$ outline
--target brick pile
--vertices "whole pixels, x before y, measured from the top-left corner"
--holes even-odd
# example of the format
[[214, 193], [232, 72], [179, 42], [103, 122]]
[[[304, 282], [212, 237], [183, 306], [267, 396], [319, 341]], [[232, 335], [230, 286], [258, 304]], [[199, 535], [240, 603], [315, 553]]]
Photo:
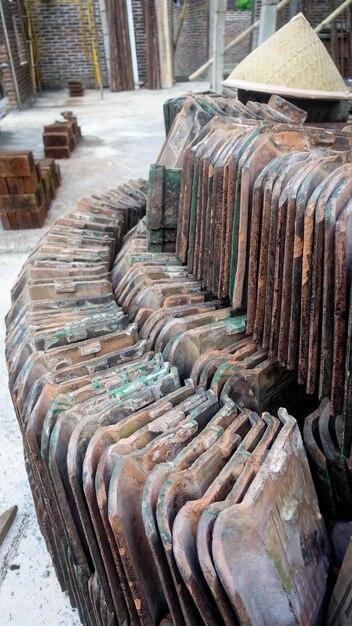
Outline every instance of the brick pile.
[[63, 112], [62, 114], [65, 119], [57, 121], [52, 124], [44, 126], [43, 135], [44, 151], [45, 157], [57, 159], [69, 158], [71, 153], [75, 148], [77, 143], [81, 136], [81, 130], [77, 122], [77, 118], [70, 112]]
[[19, 151], [15, 152], [0, 152], [0, 216], [2, 225], [5, 230], [12, 230], [42, 227], [46, 217], [51, 201], [54, 197], [61, 178], [59, 166], [51, 159], [34, 160], [33, 153], [29, 151]]
[[72, 97], [82, 97], [84, 94], [84, 87], [81, 80], [74, 80], [72, 79], [68, 81], [69, 96]]

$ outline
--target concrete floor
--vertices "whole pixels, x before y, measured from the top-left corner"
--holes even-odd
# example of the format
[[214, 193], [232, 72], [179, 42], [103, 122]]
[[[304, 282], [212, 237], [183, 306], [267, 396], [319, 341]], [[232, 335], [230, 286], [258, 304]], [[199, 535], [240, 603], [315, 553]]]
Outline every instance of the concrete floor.
[[[114, 94], [106, 92], [102, 101], [98, 92], [88, 90], [83, 98], [69, 99], [65, 90], [40, 94], [33, 108], [13, 112], [0, 121], [0, 150], [32, 150], [36, 158], [43, 157], [42, 138], [42, 126], [58, 119], [62, 110], [72, 110], [77, 114], [83, 137], [70, 159], [61, 161], [62, 182], [43, 229], [23, 231], [0, 231], [0, 264], [1, 270], [0, 313], [0, 513], [15, 503], [18, 507], [17, 517], [0, 549], [0, 625], [5, 626], [75, 626], [80, 624], [77, 612], [71, 608], [67, 597], [61, 592], [37, 524], [23, 461], [21, 439], [7, 386], [7, 373], [4, 355], [4, 317], [10, 306], [10, 290], [30, 251], [58, 217], [71, 210], [79, 198], [115, 187], [127, 179], [148, 175], [149, 165], [156, 160], [164, 138], [162, 104], [168, 97], [188, 92], [191, 84], [177, 84], [172, 90], [154, 91], [143, 90]], [[208, 88], [207, 83], [192, 83], [192, 90], [199, 91]]]

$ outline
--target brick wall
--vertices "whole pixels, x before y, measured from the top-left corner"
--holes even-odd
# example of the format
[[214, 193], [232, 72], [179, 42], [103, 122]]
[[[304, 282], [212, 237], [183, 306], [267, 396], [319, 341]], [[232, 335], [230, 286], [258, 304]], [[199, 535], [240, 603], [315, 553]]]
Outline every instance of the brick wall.
[[[95, 83], [91, 58], [86, 56], [83, 46], [81, 25], [79, 11], [79, 5], [76, 0], [62, 2], [58, 0], [43, 0], [36, 5], [39, 9], [39, 15], [41, 24], [40, 35], [42, 43], [40, 51], [41, 60], [40, 65], [42, 84], [44, 88], [54, 88], [65, 87], [69, 78], [80, 79], [86, 87], [95, 87]], [[99, 0], [95, 0], [98, 45], [102, 78], [104, 86], [108, 86], [108, 78], [99, 5]], [[35, 14], [35, 5], [34, 0], [32, 0], [33, 8], [33, 14]]]
[[[38, 39], [41, 43], [39, 52], [41, 57], [40, 66], [43, 88], [65, 87], [69, 78], [79, 78], [88, 87], [95, 87], [92, 60], [86, 57], [83, 46], [78, 0], [39, 0], [31, 0], [33, 15], [37, 6], [39, 14], [41, 26]], [[183, 28], [174, 58], [175, 74], [176, 79], [184, 79], [208, 59], [209, 41], [208, 0], [190, 0]], [[139, 75], [142, 84], [147, 79], [146, 43], [142, 0], [132, 0]], [[252, 12], [233, 10], [234, 0], [229, 0], [225, 21], [225, 45], [246, 29], [252, 21]], [[320, 22], [331, 10], [332, 0], [302, 0], [300, 6], [313, 26]], [[23, 99], [27, 100], [31, 93], [30, 75], [28, 65], [21, 65], [18, 54], [18, 43], [12, 31], [11, 47], [16, 58], [16, 72]], [[225, 72], [229, 71], [249, 53], [252, 44], [250, 36], [225, 54]], [[108, 76], [101, 23], [99, 0], [95, 0], [97, 31], [103, 81], [104, 85], [108, 86]], [[11, 103], [15, 103], [13, 83], [10, 70], [4, 70], [4, 79]], [[173, 3], [173, 33], [175, 38], [180, 18], [181, 7]], [[8, 22], [13, 31], [11, 14], [16, 5], [8, 0], [3, 0]], [[253, 19], [259, 18], [261, 0], [255, 0], [253, 10]], [[288, 20], [288, 9], [279, 13], [279, 26]], [[1, 36], [0, 41], [0, 53], [5, 61], [6, 50]]]
[[[187, 77], [209, 59], [209, 35], [208, 4], [207, 0], [194, 0], [189, 5], [174, 59], [175, 78], [179, 79]], [[244, 31], [251, 23], [251, 12], [228, 9], [225, 18], [225, 45]], [[228, 51], [225, 56], [225, 68], [229, 71], [250, 52], [250, 36], [241, 43]], [[175, 39], [180, 19], [181, 7], [174, 5], [173, 10], [173, 30]]]
[[[317, 25], [333, 11], [333, 0], [300, 0], [298, 11], [302, 11], [314, 29]], [[278, 21], [278, 27], [282, 26], [289, 18], [289, 5], [288, 7], [279, 12]], [[261, 0], [255, 0], [253, 9], [254, 19], [258, 19], [260, 14]]]
[[302, 9], [306, 17], [311, 24], [313, 28], [317, 25], [332, 12], [333, 8], [333, 4], [332, 0], [302, 0]]
[[[208, 4], [207, 0], [193, 0], [188, 7], [182, 30], [174, 57], [174, 70], [176, 79], [185, 78], [194, 71], [208, 59]], [[174, 4], [173, 7], [173, 32], [175, 37], [177, 32], [182, 8]]]
[[12, 56], [20, 97], [20, 103], [18, 100], [15, 88], [14, 77], [13, 78], [8, 52], [5, 41], [4, 26], [0, 18], [0, 62], [9, 65], [1, 70], [3, 86], [11, 108], [24, 105], [34, 97], [29, 66], [26, 55], [26, 49], [24, 40], [19, 26], [17, 5], [6, 0], [3, 0], [2, 5], [4, 13], [7, 34], [9, 39]]
[[[232, 40], [234, 39], [247, 29], [252, 24], [252, 16], [250, 11], [228, 10], [225, 17], [225, 46]], [[250, 51], [251, 38], [249, 34], [244, 40], [232, 48], [225, 54], [224, 65], [226, 72], [230, 72], [234, 67], [236, 65], [248, 55]]]
[[[174, 59], [175, 78], [180, 80], [187, 77], [208, 59], [209, 42], [208, 7], [208, 0], [190, 0], [186, 16]], [[233, 0], [229, 0], [225, 21], [225, 45], [249, 27], [253, 19], [258, 19], [260, 14], [261, 0], [254, 1], [253, 12], [247, 11], [239, 11], [232, 8], [234, 4]], [[140, 68], [140, 78], [145, 80], [145, 42], [143, 16], [141, 8], [141, 0], [133, 0], [133, 6], [135, 23], [138, 61]], [[331, 0], [300, 0], [298, 9], [303, 11], [314, 27], [331, 12]], [[237, 64], [250, 52], [252, 44], [252, 38], [250, 34], [245, 40], [227, 52], [225, 56], [225, 72], [229, 72]], [[181, 7], [173, 4], [173, 35], [175, 38], [180, 19]], [[278, 29], [287, 22], [289, 18], [289, 6], [278, 13]]]

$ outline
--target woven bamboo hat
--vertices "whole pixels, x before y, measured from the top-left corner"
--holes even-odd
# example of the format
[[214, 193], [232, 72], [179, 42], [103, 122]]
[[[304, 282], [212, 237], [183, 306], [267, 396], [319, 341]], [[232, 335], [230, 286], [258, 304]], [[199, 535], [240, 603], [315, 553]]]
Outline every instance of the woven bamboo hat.
[[350, 98], [350, 93], [332, 59], [322, 43], [302, 13], [300, 13], [264, 42], [244, 59], [232, 72], [223, 83], [225, 86], [248, 90], [302, 98], [311, 98], [325, 100], [338, 100]]

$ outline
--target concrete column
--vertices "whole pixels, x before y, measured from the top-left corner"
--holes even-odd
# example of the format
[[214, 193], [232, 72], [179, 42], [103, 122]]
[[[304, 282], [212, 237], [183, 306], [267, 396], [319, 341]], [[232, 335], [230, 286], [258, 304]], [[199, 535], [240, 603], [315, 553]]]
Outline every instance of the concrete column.
[[[209, 22], [208, 27], [209, 25], [208, 38], [209, 43], [208, 50], [208, 58], [212, 58], [214, 54], [214, 26], [215, 4], [216, 0], [209, 0]], [[210, 67], [207, 74], [208, 79], [211, 83], [212, 77], [212, 67]]]
[[290, 19], [297, 15], [299, 11], [299, 0], [291, 0], [289, 6], [289, 17]]
[[212, 89], [218, 93], [222, 93], [222, 85], [224, 65], [224, 48], [225, 26], [225, 14], [227, 7], [227, 0], [214, 0], [211, 10], [210, 21], [212, 24], [212, 31], [211, 35], [212, 39], [212, 48], [214, 61], [212, 68]]
[[260, 20], [258, 42], [258, 46], [262, 43], [272, 35], [276, 30], [277, 12], [277, 8], [278, 0], [262, 0], [261, 10], [260, 15]]

